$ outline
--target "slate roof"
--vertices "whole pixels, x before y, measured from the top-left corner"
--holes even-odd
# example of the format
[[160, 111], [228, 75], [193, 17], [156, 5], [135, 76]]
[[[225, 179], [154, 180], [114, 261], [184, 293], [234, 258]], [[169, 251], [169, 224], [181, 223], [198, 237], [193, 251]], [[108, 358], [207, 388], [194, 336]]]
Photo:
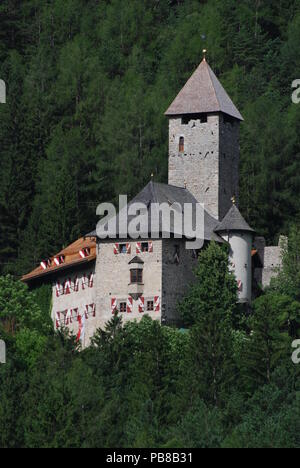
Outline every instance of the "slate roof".
[[205, 59], [203, 60], [190, 78], [181, 90], [166, 112], [165, 116], [203, 113], [222, 112], [241, 121], [244, 119], [228, 95], [225, 90]]
[[215, 230], [215, 232], [234, 231], [243, 231], [254, 232], [254, 230], [250, 227], [241, 214], [239, 210], [235, 204], [234, 203], [226, 215]]
[[[197, 201], [187, 189], [165, 184], [150, 181], [144, 188], [125, 208], [128, 212], [133, 203], [142, 203], [147, 207], [148, 221], [148, 226], [150, 231], [151, 226], [155, 219], [159, 228], [159, 237], [163, 237], [164, 232], [167, 236], [168, 233], [175, 235], [177, 230], [175, 225], [173, 217], [171, 218], [170, 231], [166, 231], [158, 211], [152, 204], [160, 204], [165, 203], [168, 207], [176, 203], [178, 210], [184, 212], [184, 204], [192, 204], [192, 210], [193, 220], [192, 227], [195, 231], [196, 223], [196, 211], [195, 209]], [[215, 233], [214, 231], [219, 222], [204, 210], [204, 240], [213, 240], [220, 243], [224, 242], [222, 238]], [[128, 238], [120, 233], [119, 226], [120, 212], [116, 218], [117, 234], [115, 238]], [[141, 229], [141, 237], [151, 237], [150, 232], [142, 232]], [[137, 215], [129, 216], [128, 214], [128, 225]], [[86, 235], [93, 237], [97, 235], [96, 230]], [[182, 232], [184, 232], [182, 227]]]

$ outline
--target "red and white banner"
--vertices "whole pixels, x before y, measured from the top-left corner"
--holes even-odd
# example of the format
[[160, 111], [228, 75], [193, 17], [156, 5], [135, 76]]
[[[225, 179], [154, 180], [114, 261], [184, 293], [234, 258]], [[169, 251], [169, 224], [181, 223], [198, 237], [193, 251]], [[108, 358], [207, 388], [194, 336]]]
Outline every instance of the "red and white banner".
[[132, 297], [128, 297], [127, 302], [127, 313], [132, 313], [133, 307], [133, 299]]
[[115, 243], [117, 244], [114, 244], [114, 253], [115, 255], [119, 254], [119, 244]]
[[145, 311], [145, 301], [144, 297], [140, 297], [138, 301], [139, 312], [142, 313]]
[[79, 324], [78, 333], [76, 338], [76, 342], [77, 342], [81, 341], [83, 344], [85, 333], [85, 322], [86, 318], [84, 313], [81, 317], [81, 315], [78, 315], [77, 319]]
[[160, 310], [160, 298], [159, 296], [155, 296], [154, 299], [154, 308], [155, 312], [159, 312]]
[[111, 298], [111, 310], [112, 314], [115, 314], [117, 309], [117, 299], [115, 298]]

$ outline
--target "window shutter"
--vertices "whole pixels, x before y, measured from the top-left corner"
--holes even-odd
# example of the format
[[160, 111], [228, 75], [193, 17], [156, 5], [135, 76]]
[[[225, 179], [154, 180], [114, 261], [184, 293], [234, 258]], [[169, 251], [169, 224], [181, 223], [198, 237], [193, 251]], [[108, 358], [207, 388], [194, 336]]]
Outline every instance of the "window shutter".
[[119, 254], [119, 244], [114, 244], [114, 254], [117, 255]]
[[133, 299], [132, 297], [128, 297], [127, 302], [127, 313], [132, 313], [133, 305]]
[[160, 310], [160, 300], [159, 296], [156, 296], [154, 299], [154, 306], [155, 312], [159, 312]]
[[56, 297], [59, 297], [61, 293], [61, 286], [59, 281], [57, 281], [56, 284]]
[[142, 313], [144, 312], [145, 308], [145, 301], [144, 297], [140, 297], [139, 300], [139, 312]]
[[111, 310], [112, 314], [116, 314], [115, 313], [117, 309], [117, 302], [116, 298], [111, 298]]
[[92, 288], [94, 283], [94, 274], [92, 273], [90, 273], [89, 279], [89, 283], [88, 283], [90, 288]]
[[131, 245], [132, 244], [128, 243], [126, 245], [126, 250], [127, 254], [131, 254]]
[[149, 241], [149, 253], [153, 253], [153, 242], [151, 241]]
[[141, 243], [136, 243], [136, 252], [137, 254], [141, 254], [142, 250], [141, 247]]

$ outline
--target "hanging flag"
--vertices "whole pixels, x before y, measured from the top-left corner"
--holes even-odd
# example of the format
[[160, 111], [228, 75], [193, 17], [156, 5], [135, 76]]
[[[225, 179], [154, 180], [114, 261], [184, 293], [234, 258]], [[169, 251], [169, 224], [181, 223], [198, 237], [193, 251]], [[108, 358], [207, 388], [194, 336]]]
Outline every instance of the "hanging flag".
[[127, 313], [131, 313], [133, 308], [133, 299], [132, 297], [128, 297], [127, 302]]
[[111, 308], [112, 314], [115, 314], [117, 310], [117, 302], [116, 298], [111, 298]]
[[154, 299], [154, 308], [155, 312], [159, 312], [160, 310], [160, 300], [159, 296], [156, 296]]
[[84, 342], [85, 330], [85, 314], [81, 315], [83, 316], [80, 315], [79, 314], [77, 318], [79, 326], [78, 333], [76, 338], [76, 342], [82, 341], [80, 342], [82, 343]]
[[145, 302], [144, 297], [140, 297], [139, 300], [139, 312], [142, 313], [144, 312], [145, 308], [145, 304], [144, 304]]

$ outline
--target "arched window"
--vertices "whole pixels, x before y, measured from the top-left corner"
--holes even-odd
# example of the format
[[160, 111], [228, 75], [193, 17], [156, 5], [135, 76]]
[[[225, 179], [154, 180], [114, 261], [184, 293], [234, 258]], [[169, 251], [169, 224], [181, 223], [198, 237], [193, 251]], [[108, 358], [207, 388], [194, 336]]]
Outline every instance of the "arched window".
[[184, 137], [180, 137], [179, 140], [179, 152], [184, 152]]

